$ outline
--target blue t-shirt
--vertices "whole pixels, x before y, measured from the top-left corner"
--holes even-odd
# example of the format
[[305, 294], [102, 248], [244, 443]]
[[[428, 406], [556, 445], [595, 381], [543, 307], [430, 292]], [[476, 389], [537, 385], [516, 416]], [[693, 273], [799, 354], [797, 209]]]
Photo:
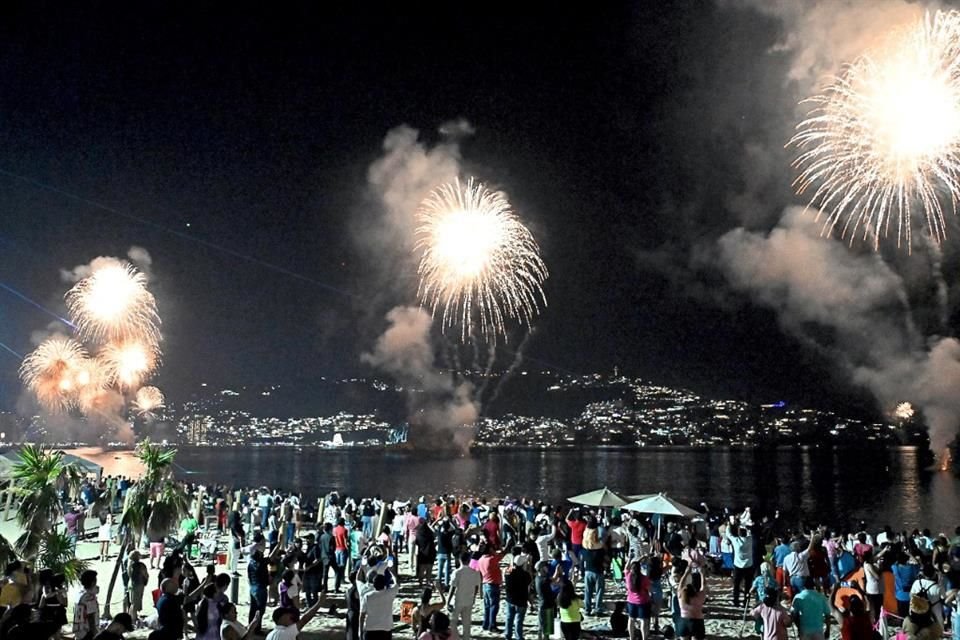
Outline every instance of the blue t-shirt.
[[846, 576], [857, 568], [855, 557], [849, 552], [844, 550], [838, 554], [836, 562], [837, 562], [837, 568], [840, 576]]
[[792, 551], [789, 544], [784, 543], [774, 548], [773, 553], [773, 557], [775, 564], [778, 568], [783, 566], [783, 562], [785, 558]]
[[895, 583], [895, 596], [898, 601], [905, 602], [909, 602], [910, 598], [910, 590], [913, 583], [919, 574], [919, 565], [911, 564], [904, 564], [896, 563], [891, 568]]
[[810, 589], [806, 589], [794, 597], [792, 607], [799, 617], [798, 627], [801, 634], [807, 634], [823, 632], [825, 618], [832, 614], [827, 598], [820, 592]]
[[428, 506], [424, 503], [419, 503], [417, 506], [417, 513], [419, 518], [427, 519], [428, 513]]

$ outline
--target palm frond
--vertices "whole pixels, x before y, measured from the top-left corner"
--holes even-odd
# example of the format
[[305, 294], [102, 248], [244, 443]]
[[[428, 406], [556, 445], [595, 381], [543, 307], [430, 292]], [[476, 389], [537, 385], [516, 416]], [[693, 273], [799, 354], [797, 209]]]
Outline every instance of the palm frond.
[[66, 534], [55, 531], [50, 531], [42, 537], [37, 558], [38, 566], [51, 569], [56, 573], [63, 573], [69, 583], [74, 583], [79, 579], [80, 573], [89, 567], [89, 561], [77, 559], [71, 540]]

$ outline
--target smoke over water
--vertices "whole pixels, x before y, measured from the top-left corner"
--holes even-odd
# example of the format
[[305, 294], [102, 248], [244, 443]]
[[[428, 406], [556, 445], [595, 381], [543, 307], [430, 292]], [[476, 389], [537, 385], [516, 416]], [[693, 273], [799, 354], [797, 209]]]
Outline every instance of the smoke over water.
[[[798, 102], [820, 91], [826, 80], [869, 49], [882, 45], [890, 32], [914, 24], [939, 5], [899, 0], [718, 0], [715, 7], [732, 33], [750, 32], [757, 37], [730, 49], [727, 36], [709, 31], [710, 41], [696, 45], [718, 53], [712, 61], [697, 61], [698, 81], [672, 98], [675, 103], [661, 126], [688, 149], [692, 159], [679, 161], [676, 173], [696, 176], [685, 183], [681, 202], [668, 191], [658, 194], [657, 243], [640, 242], [635, 252], [641, 270], [660, 275], [677, 295], [701, 304], [738, 309], [746, 302], [775, 311], [780, 330], [836, 365], [838, 388], [865, 388], [875, 397], [878, 410], [888, 414], [900, 402], [909, 401], [922, 410], [935, 452], [943, 448], [960, 431], [960, 345], [950, 321], [957, 305], [960, 228], [954, 215], [948, 213], [946, 242], [939, 247], [917, 227], [911, 254], [887, 246], [875, 253], [858, 238], [852, 247], [844, 240], [821, 238], [815, 211], [792, 206], [805, 200], [792, 194], [794, 150], [784, 148], [801, 116], [811, 108]], [[734, 153], [719, 153], [709, 147], [719, 141]]]
[[898, 402], [907, 399], [922, 409], [930, 428], [931, 446], [940, 451], [952, 438], [960, 424], [960, 342], [952, 337], [925, 336], [914, 322], [904, 281], [878, 254], [853, 252], [844, 244], [819, 237], [820, 226], [800, 207], [789, 208], [780, 223], [770, 232], [751, 232], [739, 227], [719, 238], [719, 262], [732, 288], [749, 295], [754, 301], [775, 311], [782, 328], [788, 333], [802, 340], [807, 346], [831, 358], [854, 383], [871, 391], [885, 411], [892, 410]]
[[416, 209], [433, 188], [458, 177], [462, 169], [459, 141], [473, 133], [473, 127], [463, 119], [444, 123], [439, 129], [440, 141], [433, 146], [422, 140], [417, 130], [405, 125], [389, 130], [383, 142], [383, 153], [368, 169], [368, 184], [377, 204], [356, 231], [356, 239], [371, 268], [369, 288], [379, 293], [367, 303], [367, 312], [376, 312], [375, 322], [380, 332], [382, 308], [393, 307], [386, 315], [388, 327], [377, 339], [372, 351], [361, 355], [361, 361], [391, 376], [404, 388], [407, 396], [409, 431], [408, 442], [414, 447], [465, 451], [473, 438], [479, 409], [472, 384], [457, 381], [452, 374], [438, 369], [431, 334], [432, 319], [429, 312], [414, 306], [397, 305], [396, 301], [410, 301], [416, 293], [416, 265], [413, 254]]
[[429, 313], [418, 307], [396, 307], [386, 314], [388, 328], [378, 339], [372, 352], [362, 354], [361, 360], [392, 376], [406, 391], [408, 407], [408, 420], [410, 424], [409, 441], [414, 447], [441, 450], [456, 449], [465, 452], [475, 435], [474, 425], [479, 413], [479, 408], [473, 399], [473, 389], [469, 382], [456, 383], [452, 374], [436, 369], [434, 350], [430, 336], [432, 322]]

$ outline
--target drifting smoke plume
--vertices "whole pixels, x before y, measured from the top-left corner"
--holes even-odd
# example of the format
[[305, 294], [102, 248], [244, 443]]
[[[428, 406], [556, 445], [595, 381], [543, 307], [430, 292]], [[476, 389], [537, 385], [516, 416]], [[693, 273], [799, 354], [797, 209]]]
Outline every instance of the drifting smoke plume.
[[[453, 135], [447, 140], [430, 148], [421, 138], [418, 131], [406, 125], [399, 126], [389, 131], [383, 142], [383, 155], [369, 167], [368, 181], [372, 189], [384, 206], [384, 215], [378, 229], [363, 229], [363, 242], [378, 241], [384, 242], [392, 249], [391, 253], [408, 254], [413, 246], [416, 222], [414, 214], [425, 197], [438, 185], [453, 181], [460, 175], [460, 152], [457, 140], [471, 131], [469, 123], [460, 121], [443, 125], [441, 131], [446, 130]], [[379, 237], [368, 235], [372, 231], [383, 235]]]
[[457, 449], [465, 452], [474, 435], [474, 424], [480, 411], [473, 398], [473, 387], [467, 382], [457, 383], [451, 374], [438, 370], [435, 365], [434, 349], [430, 339], [431, 319], [429, 313], [418, 307], [396, 307], [387, 313], [388, 328], [378, 339], [372, 353], [364, 353], [360, 360], [389, 374], [407, 391], [409, 431], [409, 441], [413, 446], [441, 450]]
[[748, 294], [757, 302], [776, 311], [783, 330], [835, 361], [855, 383], [870, 389], [883, 407], [893, 407], [905, 397], [921, 408], [929, 423], [932, 449], [941, 451], [955, 434], [960, 421], [960, 340], [923, 335], [914, 322], [904, 281], [877, 253], [855, 254], [841, 243], [820, 238], [818, 225], [802, 208], [789, 208], [780, 223], [768, 233], [734, 229], [719, 239], [719, 262], [733, 288]]
[[924, 6], [902, 0], [844, 0], [827, 2], [823, 0], [726, 0], [723, 4], [733, 7], [749, 8], [780, 19], [784, 28], [780, 41], [772, 48], [772, 52], [786, 52], [792, 55], [792, 62], [785, 80], [798, 83], [804, 91], [821, 82], [826, 75], [836, 73], [843, 64], [851, 61], [876, 44], [892, 27], [914, 23], [923, 16]]

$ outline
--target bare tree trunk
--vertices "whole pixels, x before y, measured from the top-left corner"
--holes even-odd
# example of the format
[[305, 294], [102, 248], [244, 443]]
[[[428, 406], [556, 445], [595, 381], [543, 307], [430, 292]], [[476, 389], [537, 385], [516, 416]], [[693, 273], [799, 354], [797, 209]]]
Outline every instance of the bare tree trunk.
[[111, 604], [112, 595], [116, 582], [129, 543], [130, 533], [128, 529], [123, 537], [116, 562], [109, 582], [104, 605], [104, 609], [102, 615], [102, 619], [109, 621], [112, 617], [110, 608]]

